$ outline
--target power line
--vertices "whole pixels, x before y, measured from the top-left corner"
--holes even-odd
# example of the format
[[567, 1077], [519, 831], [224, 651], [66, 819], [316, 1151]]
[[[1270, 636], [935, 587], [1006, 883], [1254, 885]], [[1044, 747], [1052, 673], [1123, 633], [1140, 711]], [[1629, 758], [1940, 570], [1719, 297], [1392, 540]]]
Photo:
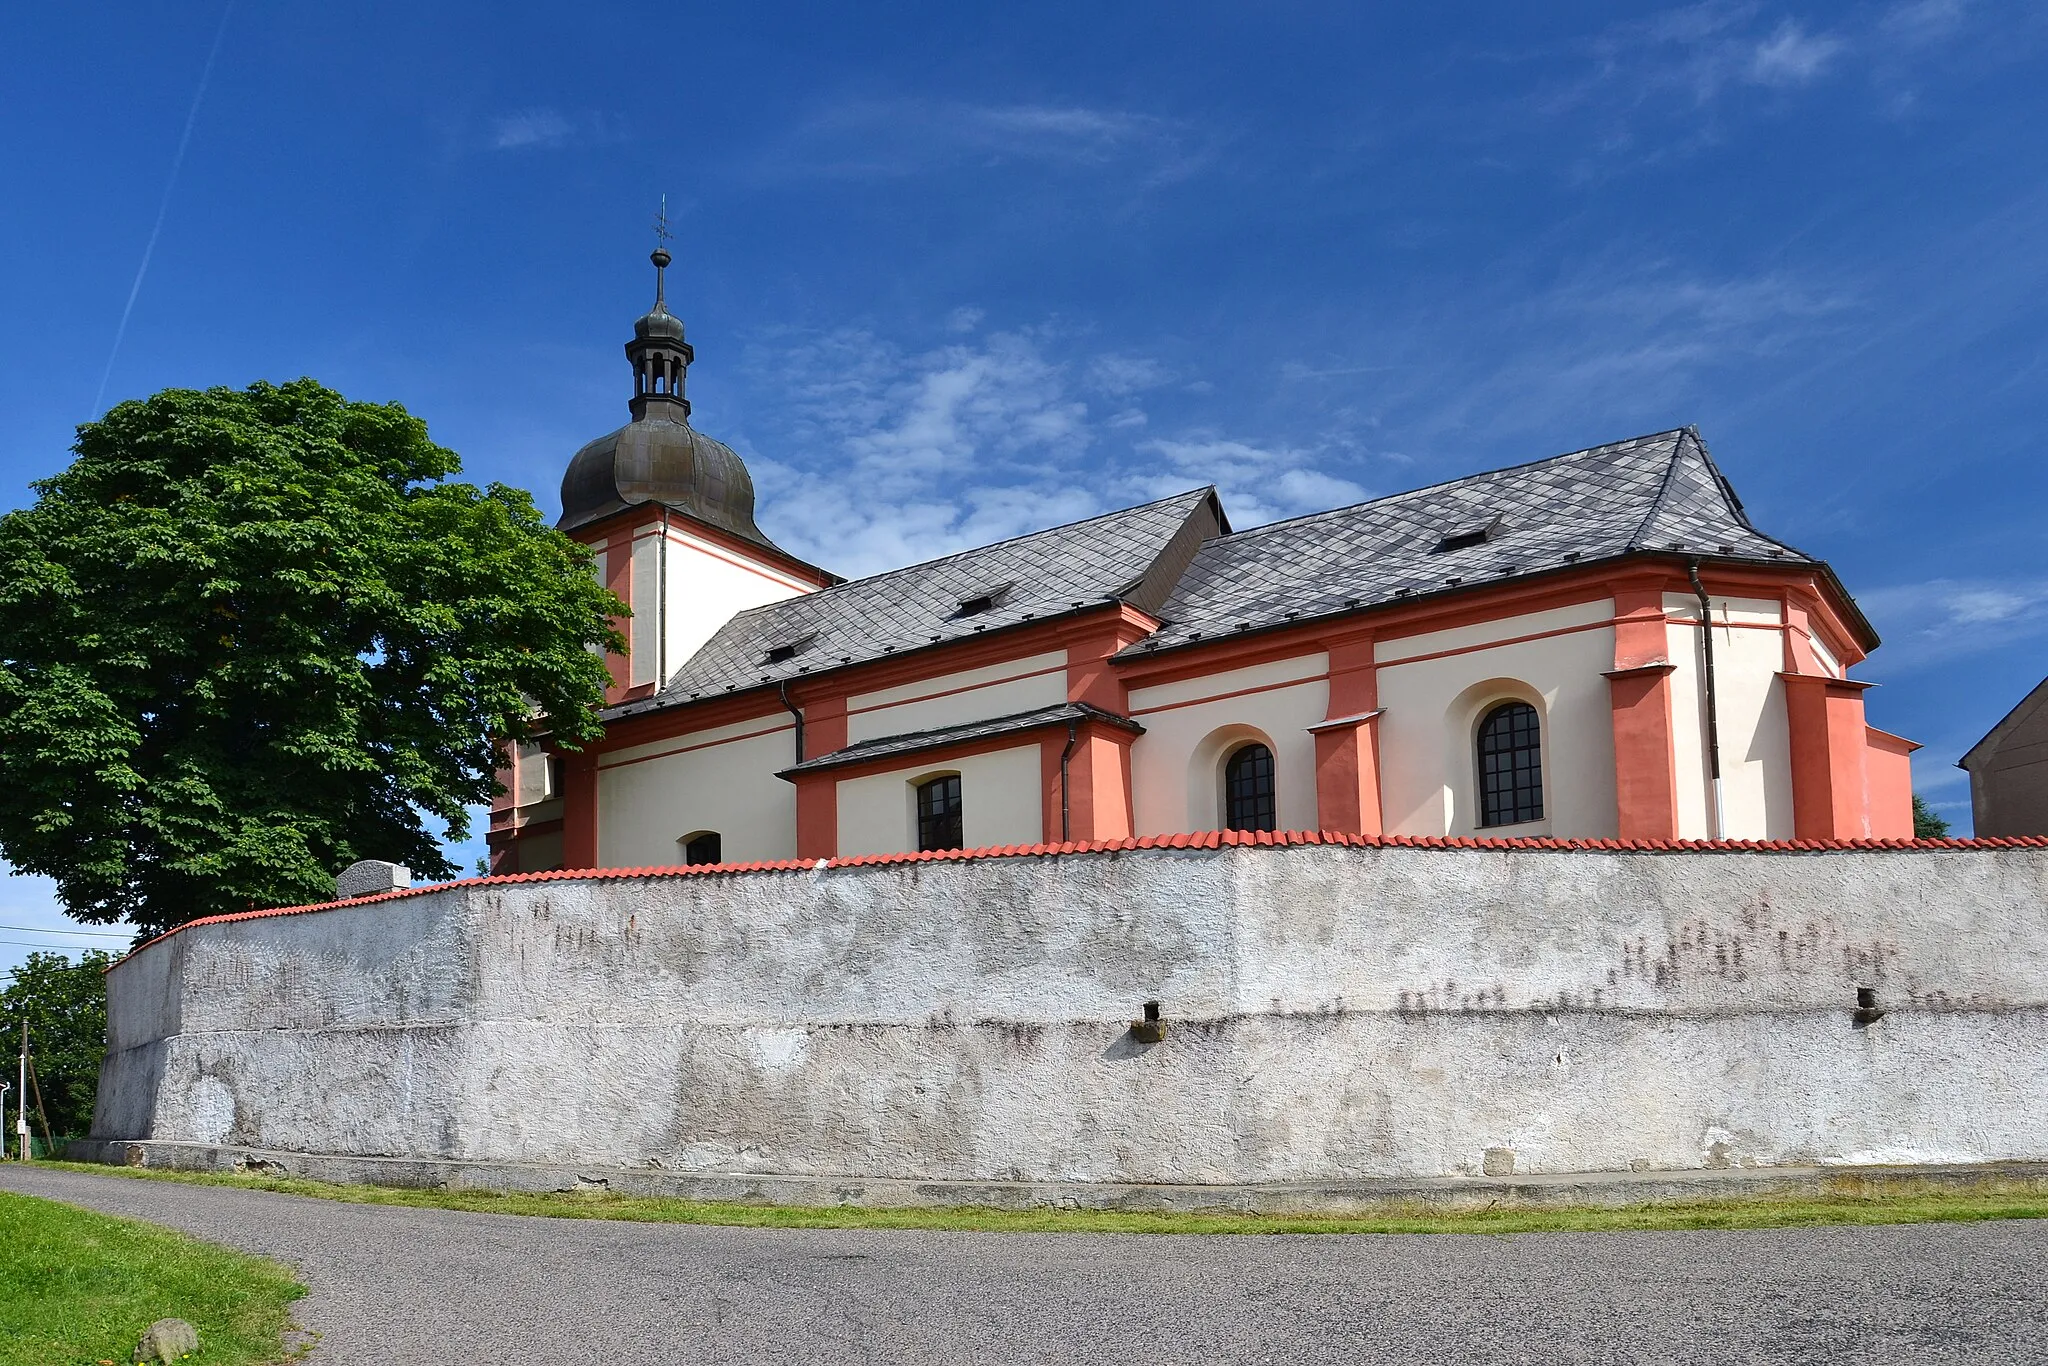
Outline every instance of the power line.
[[82, 951], [106, 951], [95, 945], [55, 944], [46, 942], [26, 941], [7, 939], [0, 939], [0, 944], [28, 947], [49, 951], [60, 949], [78, 949]]
[[132, 938], [131, 934], [113, 932], [91, 931], [67, 929], [51, 929], [42, 927], [11, 925], [0, 925], [0, 931], [28, 932], [42, 934], [82, 935], [96, 937], [125, 939]]

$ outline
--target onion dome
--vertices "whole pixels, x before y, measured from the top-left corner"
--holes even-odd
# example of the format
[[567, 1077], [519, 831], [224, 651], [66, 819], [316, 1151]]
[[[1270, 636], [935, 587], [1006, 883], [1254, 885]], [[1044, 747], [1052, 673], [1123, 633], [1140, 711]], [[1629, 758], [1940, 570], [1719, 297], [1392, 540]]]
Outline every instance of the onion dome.
[[779, 552], [754, 522], [754, 487], [742, 460], [730, 447], [693, 429], [688, 421], [692, 406], [684, 395], [687, 368], [694, 358], [681, 321], [665, 307], [665, 270], [673, 258], [659, 246], [650, 258], [658, 273], [654, 308], [634, 323], [634, 338], [624, 347], [634, 372], [634, 391], [629, 403], [631, 423], [584, 446], [572, 460], [562, 482], [560, 530], [574, 530], [637, 504], [656, 503]]

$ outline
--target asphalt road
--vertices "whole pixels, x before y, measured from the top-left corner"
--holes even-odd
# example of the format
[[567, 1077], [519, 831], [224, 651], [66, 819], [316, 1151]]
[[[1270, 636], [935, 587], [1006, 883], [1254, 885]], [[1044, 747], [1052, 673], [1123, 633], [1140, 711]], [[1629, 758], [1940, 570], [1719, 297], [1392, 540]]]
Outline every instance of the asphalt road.
[[0, 1186], [165, 1224], [290, 1263], [311, 1288], [298, 1318], [321, 1335], [313, 1366], [637, 1366], [641, 1363], [1111, 1363], [1122, 1366], [1233, 1362], [1342, 1363], [1828, 1363], [1837, 1366], [1930, 1362], [2048, 1362], [2048, 1221], [1801, 1230], [1516, 1235], [1179, 1237], [750, 1229], [534, 1218], [342, 1204], [292, 1196], [7, 1166]]

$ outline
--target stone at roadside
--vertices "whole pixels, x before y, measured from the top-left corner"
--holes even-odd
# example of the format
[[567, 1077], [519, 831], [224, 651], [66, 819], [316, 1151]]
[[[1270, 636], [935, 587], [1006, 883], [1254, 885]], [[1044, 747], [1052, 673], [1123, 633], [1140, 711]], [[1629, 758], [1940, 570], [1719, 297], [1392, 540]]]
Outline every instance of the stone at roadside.
[[132, 1360], [137, 1363], [174, 1363], [187, 1354], [196, 1353], [199, 1349], [199, 1339], [195, 1328], [184, 1320], [172, 1318], [155, 1321], [149, 1326], [135, 1349]]

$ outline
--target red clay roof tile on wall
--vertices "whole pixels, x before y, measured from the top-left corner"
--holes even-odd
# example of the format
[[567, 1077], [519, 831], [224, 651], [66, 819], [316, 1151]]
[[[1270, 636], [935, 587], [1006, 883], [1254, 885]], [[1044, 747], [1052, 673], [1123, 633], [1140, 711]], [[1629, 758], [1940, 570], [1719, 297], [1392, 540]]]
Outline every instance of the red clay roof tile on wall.
[[1127, 851], [1330, 845], [1359, 848], [1452, 849], [1463, 851], [1698, 854], [1703, 853], [1824, 853], [1854, 851], [1924, 852], [2048, 848], [2048, 836], [1921, 840], [1881, 839], [1841, 840], [1652, 840], [1382, 836], [1312, 831], [1264, 832], [1210, 831], [1101, 841], [1002, 846], [977, 849], [853, 856], [826, 860], [788, 860], [706, 865], [561, 870], [490, 876], [422, 886], [349, 900], [258, 910], [198, 919], [168, 931], [133, 950], [131, 954], [191, 927], [367, 906], [460, 888], [585, 879], [678, 878], [815, 871], [940, 860], [961, 861], [1001, 858], [1113, 854]]

